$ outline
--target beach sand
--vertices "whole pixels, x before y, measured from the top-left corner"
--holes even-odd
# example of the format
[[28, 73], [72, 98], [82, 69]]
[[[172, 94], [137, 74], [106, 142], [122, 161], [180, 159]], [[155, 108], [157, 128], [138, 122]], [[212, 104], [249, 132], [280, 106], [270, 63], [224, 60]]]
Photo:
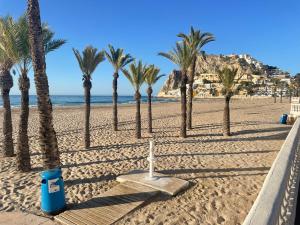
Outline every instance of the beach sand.
[[[159, 195], [149, 203], [120, 220], [117, 224], [221, 224], [232, 225], [241, 224], [251, 207], [273, 162], [291, 127], [287, 125], [280, 125], [278, 121], [281, 114], [289, 112], [290, 105], [286, 98], [283, 103], [274, 104], [272, 99], [233, 100], [231, 107], [232, 137], [222, 137], [222, 123], [224, 103], [222, 99], [205, 99], [196, 101], [194, 105], [193, 130], [188, 131], [189, 138], [183, 139], [178, 137], [180, 124], [180, 103], [158, 103], [153, 105], [153, 121], [155, 145], [155, 154], [157, 158], [156, 171], [174, 176], [190, 181], [191, 185], [187, 190], [174, 197]], [[68, 203], [75, 203], [82, 202], [96, 197], [118, 183], [114, 180], [117, 176], [136, 169], [147, 169], [148, 143], [152, 135], [147, 134], [147, 105], [142, 105], [143, 138], [139, 140], [134, 139], [135, 117], [135, 105], [119, 107], [120, 132], [113, 132], [111, 122], [112, 111], [110, 107], [93, 107], [91, 113], [91, 139], [92, 147], [86, 151], [83, 147], [82, 134], [84, 112], [83, 108], [54, 108], [54, 121], [57, 134], [65, 183], [65, 190]], [[40, 184], [40, 174], [42, 161], [38, 143], [38, 117], [36, 109], [31, 109], [29, 123], [30, 148], [32, 153], [33, 172], [20, 174], [15, 169], [15, 158], [0, 158], [0, 211], [12, 211], [25, 210], [37, 214], [41, 214], [39, 206]], [[19, 109], [13, 109], [14, 137], [15, 142], [19, 117]], [[2, 121], [0, 121], [1, 140], [2, 138]], [[0, 118], [3, 118], [3, 111], [0, 109]]]

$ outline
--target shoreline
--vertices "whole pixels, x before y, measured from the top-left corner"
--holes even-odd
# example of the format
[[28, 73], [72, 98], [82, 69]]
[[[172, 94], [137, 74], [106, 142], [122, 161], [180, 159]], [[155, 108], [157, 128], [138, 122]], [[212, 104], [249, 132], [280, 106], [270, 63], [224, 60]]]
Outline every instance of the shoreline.
[[[250, 96], [247, 97], [233, 96], [231, 100], [231, 102], [238, 100], [256, 100], [267, 99], [271, 99], [273, 98], [268, 96], [264, 97]], [[180, 105], [180, 97], [158, 97], [156, 98], [166, 99], [170, 99], [170, 101], [152, 101], [152, 105], [156, 104], [173, 103], [179, 103]], [[193, 101], [195, 102], [202, 101], [210, 101], [217, 100], [215, 101], [223, 100], [225, 96], [219, 96], [217, 97], [204, 97], [206, 98], [198, 97], [194, 97]], [[53, 104], [53, 109], [62, 108], [82, 108], [86, 105], [83, 103], [81, 104], [67, 105]], [[112, 103], [91, 103], [91, 107], [94, 108], [105, 108], [112, 107]], [[123, 103], [118, 103], [118, 107], [128, 107], [134, 105], [135, 105], [135, 101], [133, 99], [132, 102], [128, 103], [129, 102]], [[19, 105], [17, 106], [11, 105], [11, 109], [14, 110], [19, 110], [21, 106]], [[37, 105], [29, 105], [30, 110], [31, 109], [37, 109]], [[140, 103], [143, 105], [147, 104], [147, 101], [144, 101]], [[0, 111], [3, 111], [3, 106], [0, 106]], [[284, 100], [287, 97], [283, 97]]]

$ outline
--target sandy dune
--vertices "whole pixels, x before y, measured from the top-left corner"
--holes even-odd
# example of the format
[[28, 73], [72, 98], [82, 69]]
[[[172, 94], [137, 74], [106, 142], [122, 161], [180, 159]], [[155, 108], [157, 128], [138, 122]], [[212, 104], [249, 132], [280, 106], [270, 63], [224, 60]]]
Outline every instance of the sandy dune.
[[[219, 99], [213, 100], [198, 100], [194, 106], [194, 130], [188, 131], [189, 137], [185, 139], [178, 138], [180, 122], [180, 103], [160, 103], [153, 106], [155, 152], [157, 159], [156, 171], [189, 180], [191, 184], [189, 189], [175, 197], [171, 198], [161, 195], [148, 204], [122, 219], [118, 224], [223, 224], [232, 225], [241, 224], [257, 195], [268, 171], [276, 155], [289, 131], [290, 126], [278, 124], [279, 116], [284, 113], [289, 111], [289, 104], [286, 98], [283, 103], [274, 104], [272, 99], [252, 100], [233, 100], [231, 107], [232, 127], [233, 136], [228, 138], [222, 136], [223, 101]], [[152, 136], [147, 134], [146, 105], [142, 105], [143, 125], [143, 139], [137, 141], [134, 137], [134, 120], [135, 106], [122, 106], [119, 110], [120, 131], [116, 133], [111, 130], [111, 107], [93, 107], [91, 117], [91, 123], [92, 147], [86, 151], [82, 146], [83, 108], [58, 108], [54, 109], [55, 128], [57, 132], [65, 182], [65, 189], [68, 203], [77, 203], [93, 198], [116, 184], [115, 177], [134, 169], [146, 169], [148, 165], [146, 158], [148, 153], [148, 141]], [[0, 211], [27, 210], [39, 214], [39, 207], [41, 156], [38, 145], [37, 134], [38, 128], [36, 111], [32, 108], [30, 118], [30, 126], [29, 131], [34, 171], [26, 174], [20, 174], [16, 172], [14, 159], [0, 158]], [[14, 130], [14, 139], [16, 137], [19, 112], [15, 108], [13, 112]], [[0, 118], [4, 118], [1, 110]], [[2, 133], [2, 122], [0, 129]]]

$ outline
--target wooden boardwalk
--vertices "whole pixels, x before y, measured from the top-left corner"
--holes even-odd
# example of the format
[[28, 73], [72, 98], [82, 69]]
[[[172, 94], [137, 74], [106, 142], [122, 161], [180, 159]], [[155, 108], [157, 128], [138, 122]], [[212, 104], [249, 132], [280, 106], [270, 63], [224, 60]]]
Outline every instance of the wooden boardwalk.
[[124, 182], [116, 186], [98, 197], [77, 205], [70, 210], [66, 211], [55, 217], [55, 220], [63, 224], [68, 225], [105, 225], [112, 224], [117, 221], [152, 197], [159, 193], [159, 191], [150, 187], [135, 183], [131, 182]]

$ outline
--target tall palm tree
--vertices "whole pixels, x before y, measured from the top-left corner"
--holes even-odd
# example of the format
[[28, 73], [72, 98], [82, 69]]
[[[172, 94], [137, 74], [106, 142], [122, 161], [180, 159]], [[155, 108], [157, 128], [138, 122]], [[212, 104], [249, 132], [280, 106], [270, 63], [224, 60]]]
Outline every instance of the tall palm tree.
[[186, 119], [187, 115], [186, 110], [186, 92], [187, 76], [187, 72], [192, 63], [194, 55], [194, 52], [192, 48], [185, 42], [178, 42], [173, 50], [166, 53], [161, 52], [158, 54], [168, 59], [174, 63], [180, 68], [181, 76], [180, 88], [181, 98], [181, 125], [180, 136], [184, 138], [186, 138], [187, 134], [186, 133]]
[[90, 128], [89, 130], [90, 124], [90, 91], [92, 87], [91, 78], [92, 80], [92, 74], [95, 70], [98, 65], [105, 59], [104, 55], [104, 51], [100, 51], [98, 52], [97, 48], [91, 47], [93, 46], [88, 46], [83, 50], [82, 55], [81, 55], [79, 51], [75, 49], [73, 49], [73, 51], [78, 62], [80, 69], [81, 69], [83, 78], [82, 77], [84, 90], [85, 100], [85, 121], [84, 138], [84, 142], [85, 148], [89, 148], [90, 146]]
[[206, 52], [202, 51], [202, 47], [208, 43], [213, 41], [215, 40], [214, 36], [210, 33], [206, 32], [202, 33], [201, 32], [200, 30], [195, 30], [192, 26], [191, 28], [189, 36], [183, 33], [178, 34], [178, 37], [182, 37], [183, 41], [187, 43], [193, 51], [193, 56], [192, 63], [189, 69], [188, 80], [189, 87], [188, 90], [188, 97], [187, 118], [187, 125], [188, 129], [192, 129], [192, 116], [193, 96], [193, 86], [196, 68], [196, 64], [198, 56], [199, 57], [203, 57], [205, 60], [205, 53]]
[[46, 72], [45, 51], [43, 41], [43, 36], [41, 23], [40, 16], [39, 4], [38, 0], [27, 0], [27, 16], [29, 28], [28, 30], [30, 47], [32, 62], [34, 70], [34, 77], [36, 89], [38, 106], [39, 118], [40, 122], [39, 133], [39, 142], [41, 150], [43, 153], [44, 169], [51, 169], [60, 166], [60, 160], [58, 147], [56, 133], [54, 129], [53, 123], [52, 108], [51, 100], [49, 95], [49, 91], [48, 78]]
[[135, 62], [131, 64], [130, 63], [129, 70], [127, 70], [123, 68], [122, 71], [125, 76], [129, 81], [132, 85], [135, 91], [135, 95], [134, 95], [136, 102], [136, 138], [139, 139], [141, 138], [141, 121], [140, 104], [141, 98], [140, 89], [144, 82], [147, 71], [147, 66], [143, 64], [141, 60], [137, 63]]
[[275, 104], [277, 100], [276, 101], [277, 94], [277, 90], [279, 86], [280, 80], [276, 78], [272, 78], [271, 81], [273, 84], [274, 95], [273, 93], [274, 101]]
[[230, 130], [230, 100], [231, 98], [234, 94], [238, 87], [236, 87], [236, 83], [240, 80], [241, 76], [237, 78], [237, 75], [238, 69], [235, 69], [225, 68], [219, 71], [218, 72], [218, 76], [221, 83], [223, 87], [222, 92], [225, 98], [225, 103], [223, 121], [223, 135], [225, 136], [229, 136], [231, 135]]
[[283, 90], [286, 89], [287, 89], [288, 86], [286, 82], [284, 81], [279, 81], [278, 85], [279, 89], [280, 99], [280, 103], [282, 103]]
[[293, 90], [294, 92], [292, 84], [291, 84], [287, 86], [288, 93], [289, 103], [291, 103], [291, 99], [293, 94]]
[[105, 53], [106, 57], [112, 65], [114, 67], [113, 82], [113, 125], [114, 131], [118, 131], [118, 120], [117, 101], [118, 97], [117, 90], [117, 83], [119, 75], [118, 73], [120, 69], [124, 68], [126, 65], [133, 61], [133, 58], [128, 54], [125, 55], [123, 52], [125, 50], [118, 48], [119, 49], [114, 49], [114, 47], [110, 45], [109, 46], [109, 53], [107, 50]]
[[294, 77], [293, 81], [292, 81], [294, 88], [295, 86], [295, 92], [294, 90], [295, 94], [294, 92], [295, 97], [299, 97], [300, 80], [300, 73], [297, 73]]
[[[29, 95], [30, 81], [28, 75], [28, 73], [31, 68], [31, 60], [29, 40], [28, 31], [29, 30], [26, 15], [20, 17], [16, 24], [17, 29], [16, 44], [16, 48], [17, 62], [15, 68], [19, 75], [19, 88], [21, 92], [21, 109], [19, 126], [17, 146], [17, 168], [21, 171], [25, 172], [30, 170], [30, 159], [28, 137], [28, 128], [29, 106]], [[60, 39], [53, 39], [55, 33], [48, 29], [46, 24], [42, 24], [43, 41], [44, 49], [46, 54], [57, 49], [67, 41]]]
[[151, 133], [152, 133], [152, 95], [153, 91], [152, 86], [162, 77], [166, 75], [158, 75], [160, 71], [161, 70], [153, 65], [150, 65], [147, 70], [146, 76], [145, 77], [145, 81], [148, 85], [147, 93], [148, 97], [148, 132]]
[[1, 93], [3, 101], [4, 114], [3, 119], [3, 137], [4, 135], [2, 154], [5, 157], [10, 157], [14, 156], [14, 150], [12, 134], [12, 126], [11, 109], [10, 100], [9, 96], [10, 90], [13, 86], [13, 80], [10, 71], [15, 61], [15, 59], [13, 55], [15, 47], [15, 30], [14, 23], [12, 17], [8, 16], [0, 19], [0, 85]]

